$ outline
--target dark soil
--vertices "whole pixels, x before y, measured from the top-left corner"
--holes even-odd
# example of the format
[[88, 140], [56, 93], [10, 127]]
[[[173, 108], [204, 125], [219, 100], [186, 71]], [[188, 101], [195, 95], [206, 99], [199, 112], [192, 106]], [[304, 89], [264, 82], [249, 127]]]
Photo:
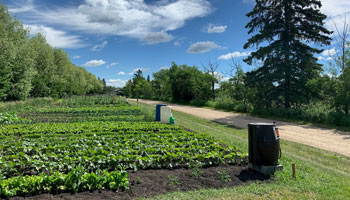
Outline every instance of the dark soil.
[[[128, 178], [130, 182], [130, 189], [125, 191], [118, 192], [108, 191], [82, 192], [77, 194], [63, 193], [54, 195], [52, 194], [45, 194], [29, 197], [16, 197], [12, 199], [33, 199], [37, 200], [46, 199], [79, 199], [84, 200], [107, 199], [136, 199], [139, 197], [150, 197], [170, 192], [179, 191], [186, 191], [197, 190], [203, 188], [216, 188], [233, 187], [245, 184], [254, 181], [265, 181], [269, 179], [262, 174], [250, 170], [245, 166], [217, 166], [219, 167], [201, 168], [200, 171], [200, 176], [196, 176], [195, 170], [187, 169], [177, 169], [169, 170], [165, 169], [155, 170], [141, 170], [136, 172], [130, 171]], [[222, 176], [218, 173], [221, 172]], [[224, 179], [226, 176], [226, 182]]]

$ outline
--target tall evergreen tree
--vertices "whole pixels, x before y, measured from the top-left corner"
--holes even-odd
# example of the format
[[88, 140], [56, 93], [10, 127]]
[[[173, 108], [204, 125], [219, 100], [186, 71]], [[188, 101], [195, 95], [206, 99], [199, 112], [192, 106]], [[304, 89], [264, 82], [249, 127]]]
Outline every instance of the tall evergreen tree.
[[308, 101], [308, 92], [305, 86], [306, 82], [319, 74], [321, 67], [314, 55], [316, 53], [321, 53], [322, 50], [309, 45], [312, 44], [321, 45], [329, 45], [331, 40], [328, 35], [332, 33], [323, 27], [326, 16], [320, 12], [321, 0], [256, 0], [256, 4], [252, 11], [246, 15], [252, 20], [245, 27], [249, 29], [248, 34], [257, 33], [250, 38], [244, 46], [245, 49], [255, 46], [260, 48], [244, 60], [248, 64], [252, 64], [255, 59], [263, 61], [262, 66], [254, 71], [247, 73], [247, 83], [265, 92], [264, 96], [270, 98], [269, 103], [273, 102], [282, 103], [287, 109], [294, 105], [299, 105]]

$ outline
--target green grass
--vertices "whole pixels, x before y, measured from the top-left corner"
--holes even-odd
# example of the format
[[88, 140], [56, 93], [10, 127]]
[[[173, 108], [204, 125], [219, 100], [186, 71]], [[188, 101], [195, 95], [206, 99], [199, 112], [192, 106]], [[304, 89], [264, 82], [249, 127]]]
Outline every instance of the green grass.
[[[174, 192], [152, 198], [154, 199], [188, 199], [192, 200], [199, 199], [342, 199], [350, 199], [350, 158], [344, 156], [296, 143], [282, 140], [281, 147], [283, 153], [281, 163], [284, 168], [282, 172], [277, 172], [273, 178], [274, 182], [264, 183], [255, 182], [248, 185], [231, 188], [217, 189], [204, 189], [188, 192]], [[220, 141], [228, 145], [236, 146], [245, 152], [248, 152], [248, 138], [247, 129], [239, 129], [189, 115], [181, 112], [173, 111], [177, 124], [194, 131], [208, 134]], [[292, 179], [292, 171], [291, 166], [293, 162], [296, 166], [296, 179]], [[140, 106], [153, 111], [155, 106], [139, 104]]]

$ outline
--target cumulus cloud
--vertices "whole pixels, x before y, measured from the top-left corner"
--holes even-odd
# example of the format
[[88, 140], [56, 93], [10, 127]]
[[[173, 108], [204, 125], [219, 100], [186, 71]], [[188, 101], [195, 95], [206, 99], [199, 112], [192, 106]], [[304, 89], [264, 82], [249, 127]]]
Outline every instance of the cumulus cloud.
[[174, 37], [170, 34], [166, 32], [162, 31], [160, 32], [154, 33], [150, 33], [144, 37], [145, 42], [149, 44], [156, 44], [158, 43], [171, 41]]
[[227, 27], [227, 25], [217, 26], [213, 26], [215, 25], [210, 24], [207, 30], [208, 33], [222, 33], [226, 31]]
[[336, 48], [331, 48], [333, 49], [326, 50], [325, 49], [322, 53], [323, 56], [332, 56], [336, 54], [338, 52], [334, 49]]
[[198, 42], [191, 44], [189, 48], [187, 50], [188, 53], [194, 54], [198, 54], [207, 52], [212, 50], [213, 49], [220, 48], [224, 48], [211, 41], [206, 41], [204, 42]]
[[100, 66], [105, 64], [106, 62], [102, 60], [92, 60], [90, 61], [89, 61], [84, 64], [83, 65], [83, 66], [88, 67], [95, 67]]
[[49, 27], [41, 25], [32, 25], [24, 24], [24, 27], [30, 30], [30, 34], [33, 35], [40, 33], [41, 34], [45, 37], [48, 43], [52, 46], [58, 48], [79, 48], [87, 46], [83, 43], [83, 41], [79, 38], [80, 37], [75, 35], [71, 35], [66, 32]]
[[106, 82], [107, 85], [110, 86], [118, 87], [120, 88], [125, 86], [127, 81], [128, 80], [116, 79], [108, 79]]
[[168, 32], [183, 27], [186, 21], [194, 18], [207, 16], [212, 10], [211, 5], [208, 0], [165, 0], [149, 3], [143, 0], [136, 0], [132, 1], [128, 0], [86, 0], [81, 5], [73, 7], [58, 7], [50, 9], [39, 9], [35, 8], [31, 13], [26, 14], [26, 20], [67, 27], [72, 30], [79, 31], [89, 34], [97, 34], [110, 35], [125, 36], [138, 39], [150, 44], [162, 42], [167, 42], [173, 39], [173, 36]]
[[77, 55], [78, 56], [74, 56], [71, 58], [76, 59], [82, 58], [81, 57]]
[[173, 44], [173, 45], [178, 47], [182, 45], [181, 44], [179, 41], [175, 41]]
[[109, 69], [109, 68], [118, 64], [118, 62], [114, 62], [112, 63], [108, 65], [107, 64], [107, 69]]
[[92, 50], [95, 51], [99, 51], [103, 49], [108, 43], [107, 41], [103, 41], [103, 43], [101, 44], [96, 45], [92, 47]]
[[330, 61], [334, 59], [331, 57], [326, 57], [320, 56], [319, 55], [318, 60], [323, 61]]
[[235, 52], [228, 53], [228, 54], [222, 55], [217, 59], [221, 60], [229, 60], [233, 58], [244, 57], [249, 56], [250, 52], [242, 52], [235, 51]]
[[169, 69], [171, 68], [168, 66], [163, 66], [158, 68], [160, 69], [158, 70]]
[[[321, 10], [321, 12], [327, 15], [326, 23], [326, 27], [331, 30], [335, 31], [335, 26], [337, 26], [339, 30], [343, 27], [344, 17], [344, 13], [347, 13], [347, 18], [348, 16], [347, 23], [349, 23], [350, 21], [350, 1], [346, 0], [321, 0], [322, 5]], [[336, 34], [336, 32], [333, 33]]]
[[125, 72], [121, 71], [117, 74], [120, 75], [125, 75]]
[[150, 68], [137, 68], [133, 69], [129, 74], [128, 72], [128, 75], [132, 75], [135, 74], [138, 70], [142, 70], [140, 71], [145, 72], [150, 71]]

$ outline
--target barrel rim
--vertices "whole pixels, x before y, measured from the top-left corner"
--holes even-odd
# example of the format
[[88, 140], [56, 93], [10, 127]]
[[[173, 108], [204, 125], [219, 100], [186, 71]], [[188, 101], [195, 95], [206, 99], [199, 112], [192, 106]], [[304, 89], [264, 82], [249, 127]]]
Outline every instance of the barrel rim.
[[253, 122], [255, 123], [249, 123], [248, 126], [250, 125], [257, 126], [274, 126], [277, 124], [271, 123], [257, 122]]

